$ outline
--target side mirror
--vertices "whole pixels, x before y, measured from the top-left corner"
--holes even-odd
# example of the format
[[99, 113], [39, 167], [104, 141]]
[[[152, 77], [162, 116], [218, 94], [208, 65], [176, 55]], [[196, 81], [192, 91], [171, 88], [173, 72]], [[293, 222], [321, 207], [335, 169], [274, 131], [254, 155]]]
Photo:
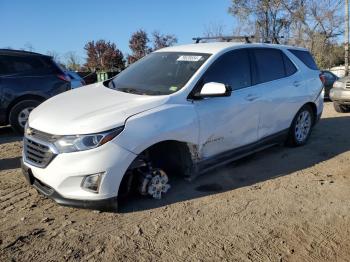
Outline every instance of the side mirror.
[[204, 84], [199, 94], [195, 95], [200, 98], [211, 97], [223, 97], [230, 96], [232, 91], [231, 87], [228, 86], [224, 84], [220, 83], [213, 82], [209, 82], [209, 83]]

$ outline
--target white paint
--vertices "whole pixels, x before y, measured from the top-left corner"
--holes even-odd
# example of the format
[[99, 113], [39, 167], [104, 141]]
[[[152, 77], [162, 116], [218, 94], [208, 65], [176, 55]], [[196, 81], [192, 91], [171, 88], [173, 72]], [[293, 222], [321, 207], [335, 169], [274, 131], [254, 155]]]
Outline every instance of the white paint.
[[216, 95], [225, 94], [226, 92], [226, 88], [224, 84], [220, 83], [210, 82], [211, 83], [206, 83], [201, 90], [200, 95], [204, 96], [211, 95]]
[[[53, 188], [65, 197], [76, 199], [101, 199], [117, 195], [120, 182], [128, 167], [138, 154], [156, 143], [167, 140], [174, 140], [187, 143], [196, 148], [196, 156], [200, 159], [211, 157], [221, 152], [251, 143], [289, 127], [297, 111], [307, 102], [315, 102], [319, 114], [323, 109], [323, 97], [319, 95], [322, 85], [317, 72], [307, 68], [282, 45], [223, 43], [209, 43], [166, 48], [156, 52], [184, 52], [211, 53], [212, 55], [194, 75], [182, 89], [167, 96], [143, 96], [124, 93], [109, 89], [100, 84], [91, 85], [67, 92], [46, 101], [32, 112], [29, 119], [29, 126], [47, 133], [59, 135], [86, 134], [101, 132], [123, 125], [124, 129], [114, 140], [92, 150], [58, 155], [45, 169], [37, 168], [26, 163], [32, 169], [34, 176]], [[230, 97], [216, 97], [193, 101], [188, 100], [188, 96], [200, 78], [210, 65], [225, 52], [236, 49], [267, 46], [283, 50], [298, 67], [298, 72], [290, 77], [234, 91]], [[84, 176], [105, 171], [99, 194], [88, 192], [81, 189], [80, 184]], [[215, 84], [215, 92], [222, 92], [224, 87], [222, 84]], [[202, 91], [208, 93], [206, 88]], [[297, 80], [298, 86], [294, 85]]]

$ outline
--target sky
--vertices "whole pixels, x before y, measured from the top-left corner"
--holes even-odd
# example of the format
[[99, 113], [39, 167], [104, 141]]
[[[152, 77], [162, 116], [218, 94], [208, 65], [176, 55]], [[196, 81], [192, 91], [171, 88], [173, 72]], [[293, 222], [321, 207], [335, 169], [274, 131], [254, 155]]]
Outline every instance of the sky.
[[140, 29], [146, 30], [150, 35], [155, 29], [163, 33], [176, 35], [179, 44], [192, 43], [192, 37], [201, 36], [210, 25], [223, 25], [225, 33], [230, 34], [234, 26], [234, 18], [227, 12], [231, 0], [108, 0], [0, 0], [0, 48], [10, 47], [14, 49], [19, 49], [32, 46], [35, 52], [44, 53], [55, 50], [64, 60], [64, 54], [70, 51], [76, 52], [81, 58], [85, 58], [84, 46], [88, 41], [103, 39], [113, 41], [124, 54], [129, 54], [128, 41], [132, 33]]

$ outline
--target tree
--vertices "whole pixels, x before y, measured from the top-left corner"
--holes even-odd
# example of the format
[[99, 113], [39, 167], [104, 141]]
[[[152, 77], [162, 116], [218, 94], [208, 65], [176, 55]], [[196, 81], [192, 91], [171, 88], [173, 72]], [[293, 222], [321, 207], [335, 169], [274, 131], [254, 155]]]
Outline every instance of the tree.
[[224, 26], [222, 24], [218, 23], [210, 23], [210, 24], [205, 26], [204, 35], [206, 37], [220, 37], [224, 35]]
[[316, 61], [321, 68], [329, 68], [332, 64], [330, 57], [338, 38], [344, 31], [342, 26], [344, 22], [343, 12], [340, 12], [343, 2], [342, 0], [284, 0], [283, 5], [290, 14], [292, 19], [292, 25], [293, 39], [291, 39], [290, 43], [309, 48], [315, 57]]
[[255, 30], [255, 36], [264, 42], [273, 41], [277, 41], [278, 36], [283, 35], [288, 35], [289, 27], [291, 22], [290, 14], [284, 7], [281, 0], [254, 0], [250, 1], [242, 0], [231, 0], [231, 5], [228, 12], [237, 17], [240, 23], [247, 24], [254, 24], [256, 29]]
[[344, 21], [342, 10], [343, 0], [254, 0], [250, 1], [240, 0], [231, 0], [231, 5], [228, 12], [237, 17], [240, 24], [255, 24], [255, 34], [257, 38], [266, 41], [277, 42], [276, 36], [284, 36], [283, 42], [293, 45], [302, 46], [309, 48], [315, 57], [320, 67], [330, 67], [335, 60], [334, 57], [330, 59], [330, 52], [335, 49], [337, 38], [343, 33], [343, 29], [342, 25]]
[[117, 48], [116, 44], [112, 43], [109, 41], [101, 40], [95, 41], [91, 41], [86, 44], [84, 48], [87, 53], [87, 62], [84, 66], [93, 71], [97, 70], [110, 71], [122, 71], [125, 67], [124, 57], [121, 51]]
[[162, 34], [158, 31], [156, 31], [152, 33], [153, 39], [153, 50], [157, 50], [163, 48], [171, 46], [177, 43], [177, 39], [176, 36], [172, 35], [166, 35]]
[[128, 56], [127, 61], [128, 59], [128, 64], [131, 64], [135, 62], [151, 52], [153, 50], [148, 46], [149, 40], [147, 33], [143, 30], [138, 30], [137, 32], [133, 33], [129, 41], [129, 47], [133, 53]]
[[59, 64], [61, 63], [60, 60], [60, 56], [58, 52], [51, 50], [52, 51], [47, 51], [47, 55], [52, 57], [52, 58], [55, 62]]
[[67, 52], [65, 56], [66, 60], [66, 68], [73, 71], [80, 71], [81, 69], [81, 61], [79, 57], [76, 53], [71, 51], [72, 52]]

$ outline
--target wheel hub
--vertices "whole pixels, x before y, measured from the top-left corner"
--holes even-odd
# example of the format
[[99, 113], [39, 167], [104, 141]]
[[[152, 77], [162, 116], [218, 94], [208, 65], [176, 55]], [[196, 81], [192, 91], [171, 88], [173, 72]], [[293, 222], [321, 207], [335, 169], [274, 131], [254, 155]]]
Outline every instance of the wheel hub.
[[35, 108], [33, 107], [27, 107], [29, 108], [24, 108], [18, 115], [18, 122], [21, 127], [24, 128], [26, 123], [28, 120], [30, 112]]
[[167, 175], [163, 170], [150, 168], [150, 170], [146, 171], [141, 171], [142, 177], [139, 190], [142, 195], [149, 195], [153, 197], [155, 199], [161, 199], [162, 195], [163, 194], [167, 193], [171, 186], [168, 183], [169, 180]]
[[164, 171], [158, 169], [153, 172], [153, 176], [149, 182], [147, 190], [148, 194], [152, 196], [153, 198], [157, 199], [161, 199], [162, 194], [167, 193], [167, 192], [170, 188], [170, 186], [168, 183], [168, 177]]
[[310, 131], [311, 127], [311, 116], [309, 112], [307, 111], [303, 111], [298, 116], [295, 128], [295, 135], [296, 139], [300, 142], [303, 142], [307, 137]]

